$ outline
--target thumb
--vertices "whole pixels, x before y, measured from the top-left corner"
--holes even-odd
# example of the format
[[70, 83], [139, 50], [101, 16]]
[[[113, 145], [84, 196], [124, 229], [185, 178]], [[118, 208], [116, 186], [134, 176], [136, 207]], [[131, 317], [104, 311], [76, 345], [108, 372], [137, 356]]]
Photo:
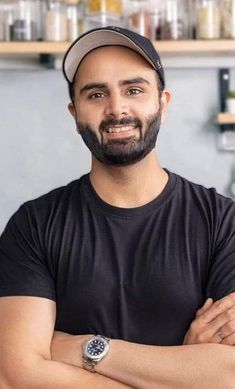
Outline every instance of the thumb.
[[207, 311], [207, 309], [211, 307], [213, 303], [213, 299], [211, 298], [207, 298], [207, 299], [203, 305], [198, 311], [197, 309], [196, 316], [196, 317], [200, 317], [203, 313]]

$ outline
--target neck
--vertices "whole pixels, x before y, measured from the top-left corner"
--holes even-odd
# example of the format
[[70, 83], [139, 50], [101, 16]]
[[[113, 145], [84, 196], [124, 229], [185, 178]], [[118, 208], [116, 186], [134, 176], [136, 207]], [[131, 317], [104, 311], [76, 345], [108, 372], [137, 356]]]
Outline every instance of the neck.
[[168, 180], [168, 175], [160, 166], [156, 155], [156, 151], [154, 150], [149, 154], [143, 160], [131, 166], [119, 167], [104, 165], [102, 164], [93, 157], [92, 162], [92, 167], [90, 175], [91, 182], [98, 195], [106, 202], [114, 206], [125, 208], [137, 207], [146, 204], [156, 198], [163, 190]]

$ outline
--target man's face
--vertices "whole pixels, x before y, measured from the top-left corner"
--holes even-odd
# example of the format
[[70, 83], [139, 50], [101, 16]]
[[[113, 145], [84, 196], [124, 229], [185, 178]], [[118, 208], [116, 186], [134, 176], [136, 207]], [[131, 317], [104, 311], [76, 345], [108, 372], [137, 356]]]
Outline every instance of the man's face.
[[142, 159], [154, 148], [161, 121], [162, 111], [162, 105], [158, 93], [158, 89], [155, 70], [140, 56], [128, 48], [111, 46], [97, 49], [88, 54], [83, 60], [78, 69], [75, 80], [75, 105], [70, 104], [70, 110], [74, 117], [81, 135], [94, 157], [104, 164], [123, 166], [133, 164]]

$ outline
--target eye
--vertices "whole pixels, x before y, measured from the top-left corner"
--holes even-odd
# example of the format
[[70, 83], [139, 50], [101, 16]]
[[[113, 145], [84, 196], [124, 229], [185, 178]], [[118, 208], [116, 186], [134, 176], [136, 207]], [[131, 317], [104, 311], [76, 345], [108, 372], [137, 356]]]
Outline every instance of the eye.
[[88, 99], [100, 99], [105, 97], [105, 94], [102, 92], [97, 92], [90, 94], [88, 97]]
[[127, 93], [127, 94], [132, 95], [138, 95], [144, 92], [140, 89], [138, 88], [132, 88], [128, 90]]

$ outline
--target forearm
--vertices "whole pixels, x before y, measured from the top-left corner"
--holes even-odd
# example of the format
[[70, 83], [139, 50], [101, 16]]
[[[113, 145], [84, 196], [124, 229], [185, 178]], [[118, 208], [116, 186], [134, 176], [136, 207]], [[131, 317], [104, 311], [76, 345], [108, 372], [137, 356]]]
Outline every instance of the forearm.
[[186, 346], [181, 346], [163, 347], [142, 345], [118, 340], [112, 340], [109, 354], [96, 366], [98, 372], [113, 379], [118, 380], [136, 388], [145, 389], [149, 388], [168, 389], [205, 389], [211, 388], [224, 389], [233, 389], [235, 380], [235, 348], [228, 346], [209, 344]]
[[72, 366], [64, 363], [52, 361], [41, 358], [39, 358], [29, 361], [12, 361], [11, 366], [7, 368], [5, 363], [1, 368], [0, 381], [3, 389], [51, 389], [87, 389], [95, 387], [97, 389], [123, 389], [129, 388], [129, 386], [97, 373], [93, 374], [78, 367]]

